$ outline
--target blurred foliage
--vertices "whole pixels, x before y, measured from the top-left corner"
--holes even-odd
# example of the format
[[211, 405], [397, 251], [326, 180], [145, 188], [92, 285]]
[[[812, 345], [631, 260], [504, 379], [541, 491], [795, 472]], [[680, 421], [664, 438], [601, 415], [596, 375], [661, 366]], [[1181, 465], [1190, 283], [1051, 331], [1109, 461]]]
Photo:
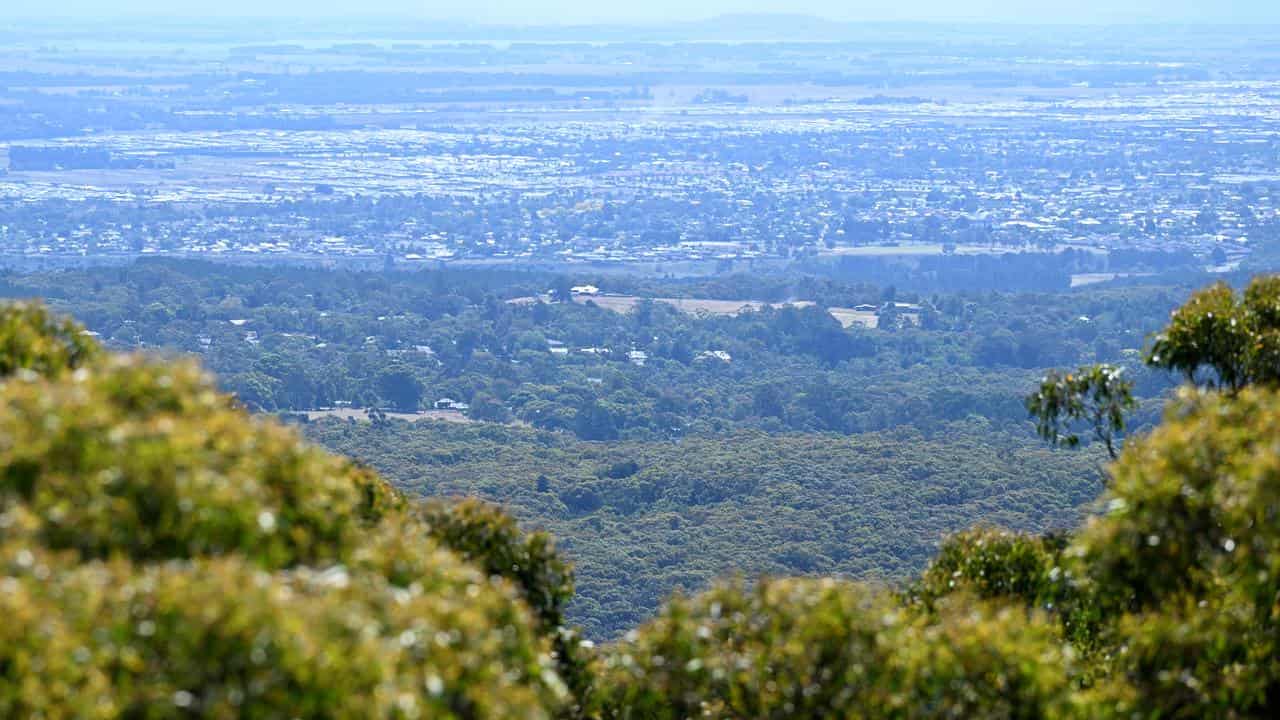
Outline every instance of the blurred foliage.
[[833, 580], [764, 580], [749, 589], [737, 583], [718, 587], [690, 600], [676, 598], [655, 618], [612, 648], [604, 663], [605, 716], [611, 718], [727, 718], [940, 717], [1047, 718], [1071, 716], [1070, 652], [1040, 616], [1009, 608], [999, 609], [957, 597], [941, 604], [935, 617], [917, 617], [901, 611], [888, 594], [866, 586]]
[[931, 609], [938, 599], [963, 589], [983, 599], [1000, 598], [1019, 599], [1032, 606], [1052, 606], [1060, 578], [1052, 572], [1064, 544], [1056, 537], [1040, 538], [993, 528], [977, 528], [950, 536], [942, 545], [921, 576], [907, 591], [911, 600]]
[[287, 572], [266, 573], [236, 556], [137, 565], [119, 557], [107, 562], [79, 563], [10, 540], [0, 547], [0, 566], [5, 576], [0, 608], [7, 620], [0, 629], [0, 714], [9, 717], [491, 717], [542, 718], [557, 706], [556, 694], [542, 676], [550, 671], [523, 609], [508, 588], [493, 584], [443, 551], [425, 551], [427, 572], [403, 587], [373, 573], [299, 567]]
[[[392, 489], [368, 471], [301, 441], [295, 433], [269, 420], [249, 417], [192, 362], [162, 363], [133, 356], [108, 356], [64, 373], [56, 365], [73, 359], [53, 340], [27, 343], [23, 363], [53, 377], [18, 373], [0, 389], [0, 612], [7, 618], [0, 640], [0, 715], [7, 717], [331, 716], [336, 717], [549, 717], [565, 709], [568, 694], [551, 656], [551, 641], [522, 598], [539, 594], [535, 577], [508, 581], [515, 572], [474, 567], [447, 549], [449, 537], [436, 532]], [[25, 313], [28, 337], [75, 326], [48, 322], [37, 308]], [[510, 534], [511, 523], [495, 514], [466, 521]], [[547, 547], [540, 560], [558, 565]]]
[[525, 534], [520, 531], [512, 517], [494, 506], [472, 499], [452, 504], [433, 502], [422, 505], [421, 516], [427, 523], [431, 537], [493, 576], [504, 577], [513, 582], [533, 611], [541, 633], [551, 638], [554, 656], [561, 679], [567, 684], [576, 703], [568, 710], [572, 716], [587, 716], [592, 708], [593, 677], [587, 665], [591, 662], [590, 643], [583, 640], [577, 630], [569, 626], [565, 617], [565, 608], [573, 596], [574, 584], [572, 570], [557, 553], [549, 535], [539, 532]]
[[1078, 557], [1082, 583], [1118, 621], [1114, 633], [1118, 672], [1137, 688], [1136, 711], [1168, 717], [1272, 717], [1280, 699], [1280, 493], [1280, 394], [1270, 389], [1246, 388], [1233, 397], [1188, 389], [1170, 409], [1166, 421], [1147, 438], [1131, 447], [1114, 467], [1106, 514], [1089, 522], [1072, 551]]
[[1235, 392], [1250, 384], [1276, 385], [1280, 380], [1280, 276], [1262, 275], [1252, 280], [1241, 295], [1222, 282], [1197, 292], [1173, 314], [1167, 327], [1155, 337], [1147, 353], [1147, 362], [1154, 366], [1181, 373], [1188, 382]]
[[[935, 613], [939, 602], [958, 593], [968, 594], [984, 600], [1016, 605], [1043, 613], [1058, 620], [1060, 636], [1070, 643], [1082, 658], [1095, 663], [1104, 662], [1108, 647], [1102, 646], [1099, 634], [1103, 618], [1097, 600], [1074, 580], [1076, 565], [1066, 557], [1070, 536], [1054, 533], [1038, 536], [987, 527], [979, 527], [951, 536], [945, 541], [920, 577], [907, 584], [901, 596], [916, 611]], [[1084, 682], [1103, 669], [1090, 664], [1080, 664], [1081, 674], [1077, 679]]]
[[43, 304], [30, 302], [13, 302], [0, 305], [0, 378], [8, 377], [21, 370], [27, 370], [43, 376], [53, 376], [79, 367], [100, 355], [100, 348], [83, 327], [69, 319], [53, 315]]

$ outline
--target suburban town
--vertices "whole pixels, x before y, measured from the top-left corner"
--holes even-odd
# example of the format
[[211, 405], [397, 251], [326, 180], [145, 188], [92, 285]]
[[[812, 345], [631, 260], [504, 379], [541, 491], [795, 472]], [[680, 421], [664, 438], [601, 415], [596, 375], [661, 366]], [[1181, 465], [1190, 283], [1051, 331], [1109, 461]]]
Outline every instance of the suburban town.
[[[160, 254], [272, 262], [285, 260], [413, 267], [455, 263], [612, 269], [679, 274], [853, 264], [861, 259], [1077, 251], [1097, 256], [1075, 272], [1074, 283], [1170, 264], [1233, 268], [1262, 242], [1275, 238], [1280, 216], [1280, 77], [1269, 50], [1229, 62], [1207, 51], [1156, 46], [1136, 49], [1120, 65], [1077, 63], [1068, 48], [1049, 46], [1034, 62], [971, 45], [990, 73], [950, 75], [944, 58], [886, 66], [893, 42], [769, 46], [737, 66], [735, 45], [582, 44], [217, 46], [122, 79], [111, 67], [82, 72], [93, 55], [38, 45], [34, 37], [0, 51], [0, 69], [13, 75], [0, 96], [0, 257], [31, 266]], [[332, 98], [320, 83], [354, 72], [370, 80], [357, 98]], [[81, 115], [66, 117], [70, 97]], [[852, 69], [833, 76], [835, 60]]]

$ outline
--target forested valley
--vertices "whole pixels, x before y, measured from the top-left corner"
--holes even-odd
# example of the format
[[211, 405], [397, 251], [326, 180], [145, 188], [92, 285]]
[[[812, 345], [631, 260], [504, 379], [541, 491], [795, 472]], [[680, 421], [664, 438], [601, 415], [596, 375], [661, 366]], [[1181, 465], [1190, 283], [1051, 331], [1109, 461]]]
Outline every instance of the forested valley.
[[[1038, 294], [983, 293], [922, 295], [803, 276], [678, 279], [544, 275], [506, 271], [355, 272], [150, 260], [127, 266], [4, 276], [0, 292], [11, 297], [39, 297], [77, 318], [108, 348], [194, 355], [248, 408], [302, 424], [310, 439], [371, 465], [412, 497], [477, 496], [506, 506], [524, 527], [551, 531], [576, 567], [579, 588], [568, 614], [594, 639], [612, 639], [649, 617], [675, 589], [693, 592], [734, 574], [820, 574], [895, 581], [923, 568], [944, 535], [980, 522], [1031, 532], [1068, 529], [1081, 522], [1102, 485], [1104, 453], [1095, 445], [1074, 452], [1054, 451], [1037, 439], [1023, 400], [1048, 368], [1107, 361], [1124, 367], [1140, 403], [1128, 423], [1137, 430], [1152, 426], [1176, 379], [1141, 362], [1143, 344], [1193, 288], [1180, 282]], [[791, 303], [720, 314], [681, 311], [667, 302], [641, 301], [622, 313], [601, 306], [618, 295]], [[841, 327], [829, 307], [873, 307], [876, 327]], [[573, 296], [572, 287], [597, 287], [599, 296]]]

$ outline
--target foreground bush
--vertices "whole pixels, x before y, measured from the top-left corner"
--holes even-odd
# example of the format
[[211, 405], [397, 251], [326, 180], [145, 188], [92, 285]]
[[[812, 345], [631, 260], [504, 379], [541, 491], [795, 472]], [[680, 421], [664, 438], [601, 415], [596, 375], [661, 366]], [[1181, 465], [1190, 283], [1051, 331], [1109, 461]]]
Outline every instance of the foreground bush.
[[555, 550], [550, 537], [544, 533], [522, 533], [512, 517], [491, 505], [471, 499], [454, 503], [428, 502], [421, 507], [419, 516], [426, 522], [432, 537], [491, 575], [505, 577], [513, 582], [531, 608], [539, 631], [550, 638], [558, 672], [569, 689], [574, 702], [565, 709], [571, 717], [587, 716], [593, 712], [594, 677], [589, 667], [591, 654], [575, 629], [568, 626], [564, 612], [575, 591], [572, 571]]
[[28, 302], [0, 303], [0, 379], [22, 370], [48, 377], [55, 376], [82, 366], [100, 356], [101, 349], [82, 327], [70, 319], [56, 316], [40, 303]]
[[236, 553], [267, 569], [345, 561], [368, 527], [380, 522], [395, 505], [393, 490], [349, 462], [301, 442], [292, 431], [270, 421], [252, 418], [234, 408], [194, 363], [163, 365], [136, 357], [119, 356], [52, 382], [34, 377], [9, 380], [0, 395], [0, 507], [22, 505], [38, 519], [38, 541], [51, 549], [74, 549], [84, 561], [119, 554], [141, 562]]
[[1251, 387], [1232, 397], [1188, 389], [1169, 411], [1164, 423], [1146, 438], [1130, 447], [1113, 469], [1114, 484], [1107, 501], [1108, 513], [1088, 523], [1072, 552], [1078, 562], [1085, 589], [1103, 602], [1113, 620], [1117, 679], [1132, 684], [1132, 689], [1109, 690], [1136, 714], [1153, 717], [1272, 717], [1280, 702], [1280, 392]]
[[722, 586], [690, 600], [675, 599], [655, 619], [618, 644], [604, 662], [605, 714], [613, 718], [672, 718], [983, 717], [998, 718], [1065, 717], [1074, 714], [1070, 683], [1071, 655], [1048, 622], [1014, 607], [996, 608], [958, 596], [939, 603], [934, 618], [905, 612], [889, 594], [853, 582], [800, 580], [766, 580], [749, 589], [739, 585]]
[[405, 587], [391, 583], [377, 573], [303, 567], [269, 575], [234, 557], [136, 565], [125, 560], [70, 564], [11, 542], [1, 552], [6, 580], [0, 603], [6, 621], [0, 632], [0, 715], [7, 717], [372, 717], [546, 717], [556, 700], [540, 676], [548, 671], [541, 647], [511, 589], [496, 586], [443, 550], [424, 558], [430, 571]]
[[[952, 535], [943, 542], [937, 554], [917, 580], [909, 585], [904, 595], [909, 606], [916, 611], [933, 612], [940, 601], [958, 593], [967, 593], [984, 600], [1040, 611], [1057, 620], [1061, 636], [1070, 642], [1077, 653], [1091, 661], [1104, 661], [1107, 648], [1102, 645], [1099, 635], [1103, 622], [1103, 611], [1096, 598], [1075, 580], [1080, 568], [1068, 551], [1069, 537], [1058, 534], [1036, 536], [992, 528], [976, 528]], [[1082, 670], [1091, 674], [1100, 670], [1081, 663]]]
[[[300, 441], [290, 430], [240, 411], [196, 365], [114, 356], [72, 363], [61, 341], [43, 344], [27, 339], [13, 345], [32, 349], [0, 389], [0, 616], [0, 717], [551, 717], [570, 704], [553, 658], [551, 641], [526, 601], [538, 588], [509, 582], [510, 574], [465, 561], [449, 548], [439, 528], [368, 471]], [[74, 327], [43, 323], [41, 313], [27, 313], [34, 338], [52, 328], [68, 337], [82, 337]]]
[[991, 528], [976, 528], [947, 538], [918, 580], [909, 588], [910, 599], [931, 608], [939, 599], [963, 590], [985, 599], [1003, 598], [1019, 600], [1033, 607], [1051, 608], [1063, 584], [1061, 571], [1055, 572], [1063, 545], [1056, 537], [1037, 537]]

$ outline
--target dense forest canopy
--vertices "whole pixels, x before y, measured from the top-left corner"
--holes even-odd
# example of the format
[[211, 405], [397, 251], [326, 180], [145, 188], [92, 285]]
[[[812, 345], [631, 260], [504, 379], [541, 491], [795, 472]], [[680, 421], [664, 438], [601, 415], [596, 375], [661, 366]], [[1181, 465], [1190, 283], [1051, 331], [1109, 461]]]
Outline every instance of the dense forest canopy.
[[[1060, 294], [921, 294], [797, 275], [674, 279], [447, 270], [412, 273], [364, 273], [317, 269], [235, 267], [155, 259], [130, 266], [4, 276], [0, 293], [39, 297], [85, 321], [107, 347], [196, 354], [248, 407], [306, 421], [306, 436], [374, 467], [412, 496], [477, 496], [505, 505], [525, 526], [553, 532], [578, 568], [578, 591], [567, 613], [595, 639], [616, 638], [652, 614], [675, 588], [695, 591], [727, 573], [810, 573], [899, 580], [922, 568], [943, 535], [982, 521], [1028, 532], [1073, 527], [1102, 486], [1098, 447], [1077, 454], [1051, 452], [1035, 440], [1022, 398], [1049, 367], [1106, 361], [1125, 366], [1140, 405], [1130, 424], [1136, 430], [1154, 424], [1172, 380], [1140, 363], [1144, 339], [1192, 289], [1180, 286], [1121, 287]], [[623, 313], [605, 308], [609, 298], [619, 296], [814, 303], [725, 314], [683, 311], [665, 302], [638, 302]], [[826, 309], [868, 307], [877, 327], [842, 327]], [[600, 296], [573, 296], [577, 286], [595, 286]]]
[[[850, 433], [912, 425], [925, 431], [973, 415], [1010, 423], [1026, 419], [1021, 400], [1027, 383], [1048, 368], [1087, 362], [1128, 362], [1136, 375], [1145, 372], [1137, 357], [1146, 339], [1193, 288], [1177, 285], [1052, 294], [971, 293], [927, 296], [811, 278], [735, 277], [686, 281], [621, 278], [569, 278], [498, 271], [437, 271], [385, 274], [279, 268], [248, 268], [156, 260], [130, 266], [3, 277], [0, 296], [46, 298], [55, 308], [75, 314], [111, 348], [156, 347], [199, 354], [227, 388], [256, 410], [305, 411], [342, 404], [411, 411], [454, 400], [476, 419], [519, 422], [592, 440], [669, 438], [743, 428]], [[640, 302], [624, 315], [593, 302], [556, 301], [556, 289], [580, 284], [639, 297], [715, 298], [744, 302], [805, 301], [813, 306], [769, 307], [729, 314], [683, 312], [664, 302]], [[844, 327], [825, 308], [867, 308], [876, 328]], [[1139, 397], [1153, 397], [1171, 386], [1163, 372], [1139, 377]], [[1145, 420], [1159, 416], [1153, 405]]]
[[530, 526], [548, 529], [577, 567], [578, 592], [569, 614], [594, 638], [616, 638], [653, 613], [674, 589], [699, 590], [716, 578], [734, 574], [829, 574], [886, 580], [905, 577], [925, 565], [943, 535], [966, 528], [977, 519], [1024, 531], [1073, 528], [1101, 487], [1099, 452], [1057, 453], [1036, 443], [1028, 430], [1002, 431], [983, 419], [953, 423], [931, 439], [915, 431], [865, 433], [860, 435], [736, 433], [728, 436], [688, 438], [680, 443], [631, 441], [597, 443], [522, 428], [438, 423], [390, 423], [386, 426], [332, 421], [308, 425], [306, 435], [328, 447], [366, 460], [412, 496], [478, 496], [501, 503]]
[[[562, 610], [572, 591], [572, 574], [545, 535], [524, 535], [498, 510], [474, 503], [423, 505], [394, 490], [375, 473], [306, 443], [274, 420], [249, 415], [193, 362], [104, 352], [79, 329], [37, 305], [11, 304], [0, 310], [5, 374], [0, 394], [0, 611], [13, 621], [0, 626], [0, 708], [7, 716], [125, 716], [554, 717], [1270, 717], [1280, 699], [1275, 602], [1280, 593], [1280, 468], [1275, 464], [1280, 398], [1270, 376], [1220, 390], [1221, 381], [1183, 387], [1158, 427], [1126, 443], [1097, 513], [1073, 534], [1041, 536], [981, 528], [952, 536], [917, 580], [901, 586], [814, 578], [726, 582], [695, 596], [677, 595], [651, 620], [615, 643], [595, 648], [564, 625]], [[1158, 341], [1194, 366], [1219, 367], [1221, 347], [1203, 342], [1222, 329], [1209, 319], [1184, 337], [1178, 322], [1195, 316], [1199, 295], [1176, 315]], [[1259, 344], [1278, 328], [1268, 280], [1258, 280], [1246, 295], [1247, 337]], [[630, 466], [604, 476], [635, 477]]]

